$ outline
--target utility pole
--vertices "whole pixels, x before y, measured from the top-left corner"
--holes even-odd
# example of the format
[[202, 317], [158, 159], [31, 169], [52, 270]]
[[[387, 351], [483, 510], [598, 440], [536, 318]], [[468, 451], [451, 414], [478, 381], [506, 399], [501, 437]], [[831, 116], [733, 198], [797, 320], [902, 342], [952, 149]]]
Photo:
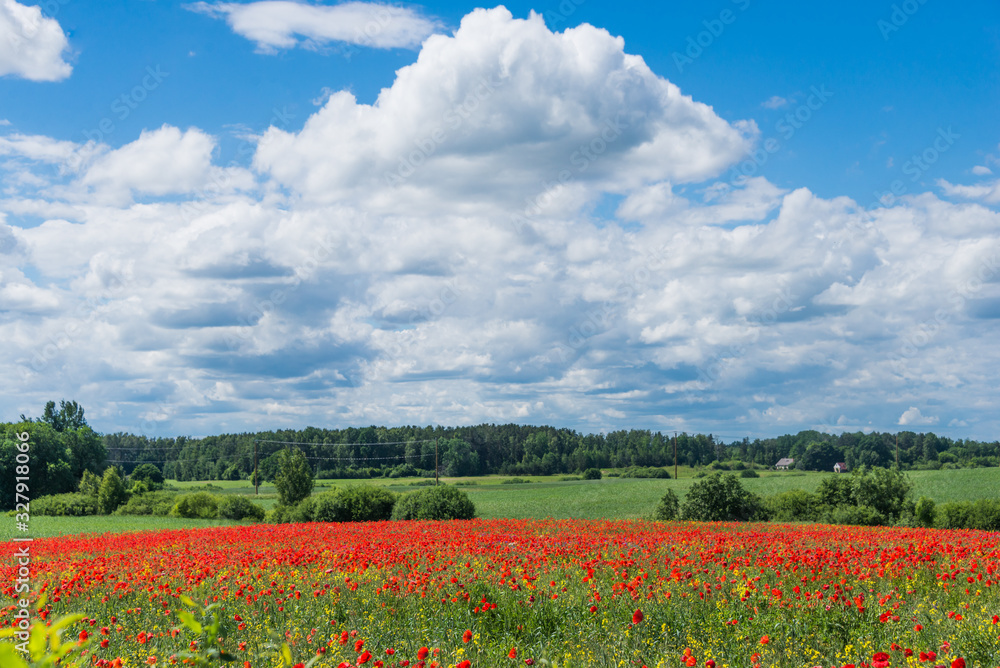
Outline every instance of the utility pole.
[[435, 439], [435, 485], [439, 485], [438, 478], [438, 443], [439, 439]]
[[259, 485], [258, 462], [258, 444], [257, 440], [254, 440], [254, 473], [255, 495], [259, 495]]
[[897, 471], [899, 468], [899, 461], [898, 438], [898, 433], [897, 431], [895, 438], [895, 451], [896, 465]]
[[677, 449], [677, 433], [675, 430], [674, 441], [674, 450], [675, 470], [675, 474], [674, 478], [677, 479], [678, 475]]

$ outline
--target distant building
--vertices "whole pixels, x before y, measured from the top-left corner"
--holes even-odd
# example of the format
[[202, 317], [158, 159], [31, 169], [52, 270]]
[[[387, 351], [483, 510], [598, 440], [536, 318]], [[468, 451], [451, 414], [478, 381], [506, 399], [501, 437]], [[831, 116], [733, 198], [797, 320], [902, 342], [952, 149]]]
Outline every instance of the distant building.
[[845, 473], [850, 470], [849, 466], [843, 462], [839, 462], [834, 465], [833, 469], [837, 473]]
[[795, 461], [793, 458], [781, 458], [775, 466], [776, 469], [781, 470], [786, 470], [792, 467], [794, 467]]

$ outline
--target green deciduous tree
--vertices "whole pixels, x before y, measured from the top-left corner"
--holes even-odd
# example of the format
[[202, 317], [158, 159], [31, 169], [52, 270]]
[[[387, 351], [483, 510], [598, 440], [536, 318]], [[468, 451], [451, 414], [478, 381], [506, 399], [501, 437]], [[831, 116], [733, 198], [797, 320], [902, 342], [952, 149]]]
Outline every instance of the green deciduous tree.
[[277, 489], [280, 505], [292, 506], [298, 503], [310, 495], [314, 486], [313, 474], [304, 453], [298, 449], [284, 450], [278, 456], [278, 470], [274, 481]]
[[757, 519], [764, 519], [765, 511], [760, 497], [746, 490], [735, 475], [716, 473], [697, 482], [691, 487], [682, 506], [682, 517], [687, 520], [708, 521], [749, 521]]
[[105, 472], [98, 493], [98, 505], [99, 511], [103, 514], [110, 514], [115, 511], [118, 507], [127, 501], [127, 494], [123, 480], [116, 467], [109, 467]]

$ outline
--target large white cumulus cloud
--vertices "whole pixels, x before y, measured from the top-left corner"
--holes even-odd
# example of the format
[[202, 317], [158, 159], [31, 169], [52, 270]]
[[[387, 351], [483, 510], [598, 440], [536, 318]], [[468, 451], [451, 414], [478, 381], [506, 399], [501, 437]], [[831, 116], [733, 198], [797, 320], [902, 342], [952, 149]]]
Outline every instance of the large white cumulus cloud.
[[43, 16], [40, 6], [27, 6], [12, 0], [0, 0], [0, 76], [9, 75], [36, 81], [58, 81], [69, 77], [73, 68], [64, 59], [64, 53], [69, 47], [67, 39], [61, 27], [55, 19]]
[[478, 10], [465, 17], [454, 36], [435, 35], [427, 39], [415, 64], [400, 69], [393, 86], [382, 91], [374, 105], [359, 104], [348, 91], [335, 93], [299, 134], [272, 128], [263, 138], [254, 164], [311, 202], [330, 202], [346, 197], [360, 198], [381, 210], [404, 209], [410, 204], [444, 196], [459, 205], [473, 201], [516, 202], [571, 179], [616, 191], [663, 179], [677, 183], [703, 180], [717, 174], [745, 152], [756, 129], [750, 124], [731, 125], [650, 70], [640, 57], [624, 53], [624, 41], [588, 24], [553, 34], [538, 14], [520, 21], [503, 8]]
[[[0, 334], [9, 353], [0, 360], [0, 374], [18, 380], [18, 393], [1, 395], [7, 413], [35, 413], [56, 387], [84, 403], [100, 428], [177, 434], [315, 424], [549, 422], [589, 429], [640, 426], [723, 432], [931, 424], [966, 424], [970, 434], [985, 437], [998, 427], [994, 380], [999, 361], [993, 330], [1000, 313], [1000, 214], [984, 202], [950, 201], [929, 193], [908, 197], [892, 208], [867, 212], [848, 198], [824, 199], [803, 188], [780, 188], [761, 177], [734, 184], [714, 180], [753, 146], [754, 125], [722, 118], [656, 74], [607, 32], [586, 25], [553, 34], [536, 15], [520, 21], [501, 8], [470, 13], [453, 36], [434, 35], [373, 106], [360, 104], [347, 92], [334, 93], [297, 133], [271, 128], [259, 140], [252, 171], [212, 164], [217, 139], [197, 129], [162, 126], [119, 148], [11, 133], [0, 137], [4, 189], [0, 194]], [[592, 213], [599, 202], [612, 202], [610, 221]]]

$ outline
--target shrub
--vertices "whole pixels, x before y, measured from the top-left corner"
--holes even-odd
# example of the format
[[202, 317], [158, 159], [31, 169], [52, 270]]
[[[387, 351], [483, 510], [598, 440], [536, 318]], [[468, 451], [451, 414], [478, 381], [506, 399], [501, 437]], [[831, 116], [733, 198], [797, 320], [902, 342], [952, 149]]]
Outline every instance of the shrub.
[[66, 493], [40, 497], [31, 501], [30, 506], [31, 512], [36, 515], [59, 516], [75, 516], [96, 515], [98, 511], [98, 504], [96, 498], [85, 494], [77, 493]]
[[262, 507], [254, 503], [246, 496], [233, 494], [224, 496], [218, 504], [218, 515], [223, 518], [237, 520], [249, 519], [255, 521], [262, 521], [265, 516], [265, 512]]
[[760, 497], [743, 488], [736, 475], [717, 472], [691, 486], [682, 508], [682, 517], [687, 520], [708, 521], [746, 521], [766, 519], [766, 511]]
[[844, 525], [871, 526], [883, 525], [887, 523], [887, 518], [874, 508], [870, 506], [841, 505], [827, 510], [822, 519], [825, 523]]
[[851, 474], [852, 500], [857, 506], [870, 506], [885, 518], [894, 520], [900, 516], [913, 486], [908, 477], [900, 470], [877, 467], [867, 468], [861, 467]]
[[671, 478], [669, 472], [662, 468], [658, 467], [629, 467], [620, 473], [622, 478], [650, 478], [667, 479]]
[[326, 493], [317, 498], [314, 521], [337, 522], [354, 522], [385, 521], [391, 519], [397, 496], [389, 490], [371, 485], [363, 485], [344, 488], [336, 492]]
[[389, 478], [411, 477], [415, 477], [419, 475], [419, 471], [410, 463], [405, 463], [395, 466], [389, 473]]
[[531, 480], [515, 477], [513, 478], [505, 479], [500, 481], [500, 484], [504, 485], [519, 484], [524, 484], [531, 483]]
[[134, 481], [143, 480], [149, 482], [161, 484], [164, 483], [164, 478], [162, 473], [156, 465], [149, 463], [144, 463], [135, 467], [130, 476], [130, 480]]
[[98, 496], [100, 487], [102, 482], [102, 478], [89, 470], [84, 470], [82, 477], [78, 485], [78, 492], [85, 495], [93, 497], [96, 500]]
[[572, 475], [567, 475], [561, 476], [559, 478], [560, 481], [578, 481], [582, 480], [582, 476]]
[[925, 527], [931, 527], [935, 526], [936, 512], [935, 502], [929, 498], [921, 496], [916, 503], [914, 511], [915, 518], [918, 524]]
[[403, 496], [396, 503], [392, 513], [392, 520], [430, 520], [471, 519], [475, 517], [475, 508], [472, 502], [464, 492], [454, 487], [441, 485], [429, 489], [411, 493]]
[[301, 521], [296, 518], [297, 507], [284, 505], [279, 504], [265, 514], [265, 522], [278, 524], [296, 522]]
[[187, 518], [192, 518], [209, 519], [218, 517], [218, 501], [216, 497], [206, 492], [196, 492], [179, 496], [170, 514], [176, 516]]
[[602, 474], [600, 469], [594, 468], [589, 468], [584, 471], [582, 475], [584, 480], [598, 480], [602, 479]]
[[158, 491], [137, 495], [133, 495], [128, 502], [121, 506], [115, 511], [114, 515], [151, 516], [165, 516], [169, 514], [176, 502], [177, 493], [170, 491]]
[[122, 479], [116, 467], [109, 467], [105, 472], [99, 489], [97, 498], [99, 511], [103, 514], [110, 514], [114, 511], [127, 500], [127, 493]]
[[753, 478], [759, 478], [760, 476], [756, 470], [752, 469], [744, 469], [740, 471], [739, 477], [744, 479]]
[[781, 522], [802, 521], [815, 521], [819, 513], [819, 496], [800, 489], [793, 489], [767, 498], [764, 503], [772, 520]]
[[654, 511], [653, 519], [667, 521], [676, 519], [679, 512], [679, 500], [673, 490], [667, 490]]

